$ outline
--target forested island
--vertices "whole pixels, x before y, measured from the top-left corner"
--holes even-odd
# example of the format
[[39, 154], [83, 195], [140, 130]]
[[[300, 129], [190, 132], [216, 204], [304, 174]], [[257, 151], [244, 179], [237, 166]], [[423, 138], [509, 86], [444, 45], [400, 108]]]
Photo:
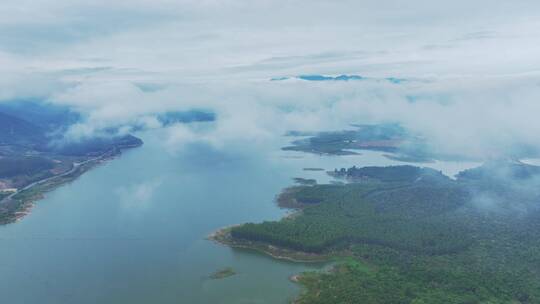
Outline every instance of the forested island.
[[305, 261], [336, 260], [335, 268], [328, 272], [305, 273], [295, 278], [307, 289], [295, 302], [305, 303], [540, 303], [540, 168], [514, 161], [491, 161], [480, 167], [464, 171], [453, 180], [436, 170], [411, 166], [372, 167], [335, 169], [332, 174], [349, 182], [343, 184], [299, 185], [286, 189], [278, 199], [281, 205], [299, 210], [295, 215], [276, 221], [244, 224], [223, 230], [213, 236], [215, 240], [231, 246], [250, 248], [267, 253], [275, 257]]
[[[383, 156], [392, 160], [410, 163], [430, 163], [438, 160], [463, 161], [482, 161], [481, 157], [476, 157], [457, 151], [451, 153], [440, 150], [423, 136], [396, 123], [383, 123], [381, 124], [351, 124], [350, 129], [339, 131], [311, 132], [289, 131], [285, 135], [291, 137], [301, 137], [292, 141], [290, 145], [283, 147], [282, 150], [289, 151], [297, 151], [321, 155], [343, 156], [360, 154], [364, 151], [375, 151], [384, 152]], [[540, 150], [529, 144], [521, 143], [515, 145], [505, 152], [517, 159], [540, 157]]]

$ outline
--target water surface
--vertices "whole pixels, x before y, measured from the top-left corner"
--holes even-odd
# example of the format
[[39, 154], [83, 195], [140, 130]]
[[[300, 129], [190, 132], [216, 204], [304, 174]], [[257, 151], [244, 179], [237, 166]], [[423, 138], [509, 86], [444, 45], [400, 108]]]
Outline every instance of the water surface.
[[[191, 303], [287, 303], [299, 293], [299, 287], [288, 280], [289, 276], [305, 270], [318, 269], [323, 265], [309, 265], [279, 261], [249, 251], [232, 249], [205, 240], [206, 235], [221, 227], [250, 221], [255, 222], [279, 219], [286, 213], [274, 204], [275, 195], [284, 187], [290, 185], [292, 177], [310, 177], [326, 183], [330, 178], [322, 171], [303, 171], [304, 167], [320, 167], [328, 171], [337, 167], [394, 164], [399, 162], [391, 161], [374, 152], [348, 157], [317, 156], [296, 152], [279, 151], [278, 147], [270, 153], [243, 153], [215, 150], [203, 145], [194, 145], [177, 153], [167, 153], [161, 143], [165, 140], [161, 132], [153, 131], [140, 135], [146, 143], [143, 147], [128, 151], [118, 158], [88, 172], [72, 183], [59, 188], [37, 203], [31, 214], [18, 223], [0, 227], [0, 293], [5, 303], [15, 304], [22, 303], [58, 304], [65, 303]], [[232, 266], [238, 274], [221, 280], [213, 280], [208, 278], [214, 271]], [[449, 172], [455, 167], [448, 165]]]

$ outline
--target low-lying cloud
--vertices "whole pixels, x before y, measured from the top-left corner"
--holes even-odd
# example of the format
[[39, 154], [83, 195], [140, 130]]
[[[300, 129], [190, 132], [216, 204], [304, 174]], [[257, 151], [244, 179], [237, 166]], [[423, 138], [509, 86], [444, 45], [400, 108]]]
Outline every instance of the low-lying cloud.
[[156, 192], [162, 184], [164, 182], [160, 179], [154, 179], [121, 187], [116, 190], [116, 194], [118, 195], [119, 199], [120, 207], [124, 210], [130, 212], [134, 214], [139, 214], [143, 212], [149, 208], [151, 203], [154, 201], [153, 199]]
[[[0, 10], [3, 17], [0, 23], [0, 62], [5, 69], [0, 72], [0, 99], [5, 100], [34, 97], [69, 106], [84, 114], [85, 119], [67, 131], [71, 137], [87, 136], [109, 128], [137, 124], [157, 127], [154, 113], [204, 108], [215, 112], [218, 119], [207, 126], [174, 126], [169, 129], [170, 137], [167, 143], [171, 150], [188, 142], [204, 141], [218, 148], [234, 144], [273, 144], [287, 130], [326, 130], [346, 128], [350, 123], [399, 122], [410, 130], [426, 138], [433, 148], [442, 152], [488, 158], [519, 154], [522, 149], [540, 149], [538, 120], [540, 89], [540, 19], [538, 2], [496, 3], [489, 1], [438, 3], [419, 0], [405, 2], [399, 1], [294, 1], [152, 1], [138, 0], [131, 3], [96, 1], [89, 5], [83, 1], [7, 2]], [[314, 82], [298, 81], [269, 81], [273, 78], [310, 74], [329, 75], [359, 75], [372, 79], [415, 79], [409, 82], [373, 81]]]

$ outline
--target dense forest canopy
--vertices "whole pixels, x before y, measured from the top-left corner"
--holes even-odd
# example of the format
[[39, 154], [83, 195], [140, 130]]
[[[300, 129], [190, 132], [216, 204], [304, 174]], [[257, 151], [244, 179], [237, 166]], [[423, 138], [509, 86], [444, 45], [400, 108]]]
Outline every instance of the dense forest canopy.
[[[300, 299], [301, 303], [540, 303], [540, 216], [538, 191], [527, 191], [507, 185], [517, 183], [540, 187], [540, 167], [512, 162], [491, 162], [481, 167], [462, 172], [455, 181], [437, 171], [408, 166], [351, 168], [333, 171], [348, 177], [361, 177], [342, 185], [297, 186], [292, 194], [302, 206], [302, 212], [297, 216], [276, 222], [250, 223], [232, 229], [231, 238], [249, 244], [268, 244], [297, 251], [316, 254], [350, 256], [350, 260], [339, 264], [332, 272], [305, 274], [300, 281], [309, 289]], [[516, 200], [528, 205], [528, 209], [508, 207], [516, 205]], [[481, 199], [490, 195], [492, 201], [490, 205], [483, 204]]]

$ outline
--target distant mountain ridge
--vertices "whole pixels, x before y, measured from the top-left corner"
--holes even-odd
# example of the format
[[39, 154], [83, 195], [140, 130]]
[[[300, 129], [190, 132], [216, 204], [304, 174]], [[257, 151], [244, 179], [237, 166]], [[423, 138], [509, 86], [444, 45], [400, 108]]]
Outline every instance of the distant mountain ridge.
[[43, 145], [47, 140], [43, 130], [39, 127], [31, 123], [20, 118], [16, 117], [0, 112], [0, 144], [3, 145], [31, 145], [29, 146]]
[[0, 102], [0, 112], [32, 123], [34, 125], [43, 129], [43, 131], [50, 132], [57, 131], [57, 129], [64, 129], [68, 126], [78, 122], [82, 119], [81, 114], [73, 111], [68, 107], [37, 100], [13, 100], [15, 101]]
[[16, 153], [31, 152], [49, 153], [74, 156], [80, 156], [101, 154], [108, 150], [117, 148], [121, 146], [135, 146], [143, 144], [141, 140], [131, 135], [115, 135], [86, 138], [74, 141], [65, 139], [63, 133], [70, 126], [80, 120], [81, 115], [74, 112], [63, 106], [58, 106], [47, 103], [31, 101], [0, 102], [0, 145], [7, 147], [12, 146], [19, 147]]
[[283, 81], [292, 79], [296, 79], [306, 81], [322, 82], [325, 81], [350, 81], [369, 80], [384, 81], [389, 82], [393, 84], [400, 84], [409, 81], [408, 79], [402, 78], [393, 77], [379, 78], [365, 77], [360, 75], [350, 74], [352, 75], [343, 74], [335, 76], [328, 75], [314, 74], [304, 74], [300, 75], [291, 77], [287, 76], [271, 78], [271, 81]]
[[[65, 132], [73, 125], [84, 121], [84, 116], [63, 105], [57, 105], [49, 102], [36, 100], [16, 100], [0, 102], [0, 145], [16, 145], [43, 152], [53, 153], [76, 156], [100, 154], [109, 149], [119, 146], [134, 146], [141, 145], [142, 141], [131, 135], [118, 135], [120, 129], [126, 125], [113, 126], [94, 136], [70, 140], [64, 137]], [[179, 123], [206, 122], [215, 121], [216, 115], [210, 111], [197, 109], [184, 111], [170, 111], [153, 114], [159, 123], [164, 127]], [[127, 126], [133, 131], [139, 131], [147, 128], [144, 124], [135, 123]]]

